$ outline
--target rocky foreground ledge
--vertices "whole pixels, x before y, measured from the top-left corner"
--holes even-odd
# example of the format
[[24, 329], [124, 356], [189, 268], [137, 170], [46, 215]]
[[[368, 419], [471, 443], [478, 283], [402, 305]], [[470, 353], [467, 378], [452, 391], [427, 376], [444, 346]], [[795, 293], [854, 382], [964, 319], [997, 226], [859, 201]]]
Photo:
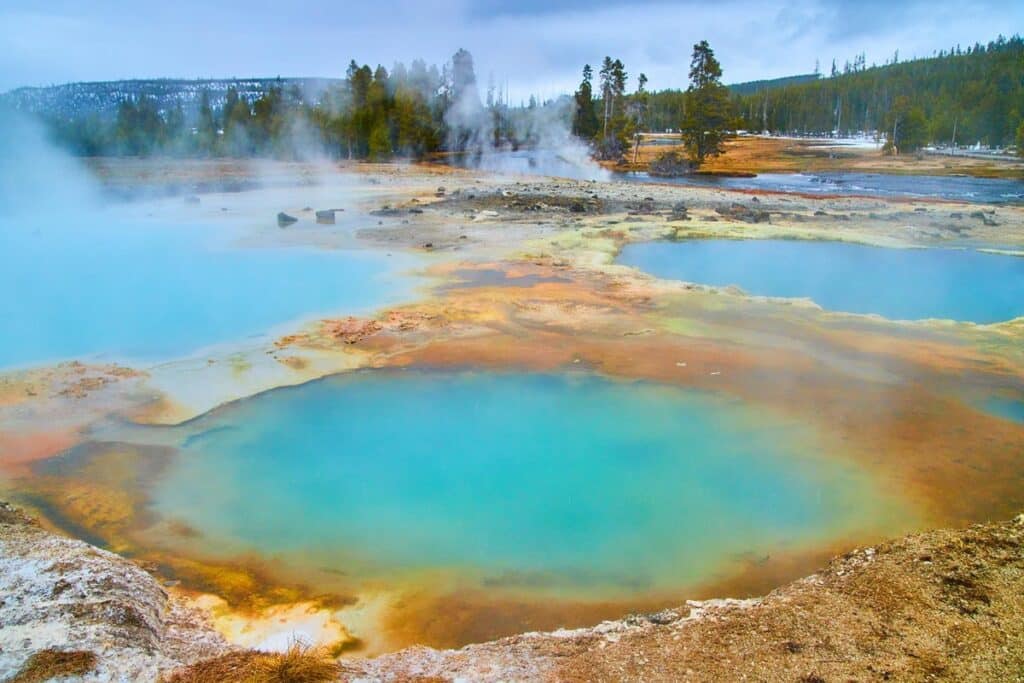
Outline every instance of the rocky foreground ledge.
[[334, 680], [434, 681], [461, 680], [637, 681], [722, 680], [795, 681], [1024, 681], [1024, 514], [1011, 521], [924, 533], [836, 557], [824, 570], [756, 599], [691, 602], [681, 608], [604, 623], [591, 628], [527, 634], [446, 652], [418, 647], [370, 660], [346, 659], [337, 665], [314, 653], [277, 659], [232, 648], [196, 613], [166, 593], [155, 578], [128, 560], [78, 541], [56, 536], [7, 504], [0, 504], [0, 680], [38, 681], [52, 674], [87, 680]]
[[39, 681], [57, 678], [112, 681], [156, 680], [162, 672], [223, 653], [231, 647], [210, 626], [203, 613], [189, 608], [166, 592], [155, 577], [128, 560], [80, 541], [52, 534], [30, 518], [6, 503], [0, 503], [0, 681]]

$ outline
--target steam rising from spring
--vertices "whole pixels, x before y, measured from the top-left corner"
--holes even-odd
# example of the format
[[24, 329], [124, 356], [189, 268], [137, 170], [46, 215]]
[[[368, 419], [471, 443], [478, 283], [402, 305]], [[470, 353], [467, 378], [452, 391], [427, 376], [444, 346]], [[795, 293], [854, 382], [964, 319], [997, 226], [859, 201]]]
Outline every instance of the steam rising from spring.
[[[36, 121], [14, 111], [0, 107], [0, 130], [5, 131], [0, 137], [0, 220], [10, 217], [26, 218], [35, 215], [44, 214], [52, 219], [73, 217], [82, 211], [96, 208], [99, 203], [99, 193], [89, 174], [73, 157], [58, 149], [47, 140], [44, 130]], [[13, 229], [13, 226], [0, 225], [0, 230]]]
[[547, 102], [514, 111], [500, 104], [486, 108], [482, 105], [472, 65], [472, 59], [467, 52], [461, 50], [453, 57], [451, 71], [451, 103], [444, 116], [449, 130], [448, 149], [461, 155], [458, 161], [460, 165], [496, 173], [559, 176], [582, 180], [608, 180], [611, 174], [591, 160], [590, 149], [571, 133], [572, 99], [566, 96]]

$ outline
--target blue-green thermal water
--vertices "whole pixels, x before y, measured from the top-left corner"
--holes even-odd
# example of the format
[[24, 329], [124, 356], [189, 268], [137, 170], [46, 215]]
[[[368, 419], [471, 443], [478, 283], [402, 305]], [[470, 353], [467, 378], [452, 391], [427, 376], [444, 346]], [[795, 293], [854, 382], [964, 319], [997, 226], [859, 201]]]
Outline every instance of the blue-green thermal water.
[[152, 490], [153, 511], [199, 530], [210, 553], [254, 552], [283, 559], [292, 566], [334, 571], [355, 580], [392, 578], [433, 570], [452, 571], [488, 587], [572, 595], [626, 596], [656, 592], [707, 578], [732, 562], [792, 550], [854, 530], [889, 513], [863, 471], [815, 455], [817, 437], [796, 425], [762, 417], [739, 404], [707, 395], [648, 383], [610, 381], [591, 375], [394, 372], [361, 372], [271, 392], [231, 405], [178, 428], [180, 454]]
[[988, 399], [984, 402], [983, 407], [986, 411], [994, 415], [1023, 424], [1024, 424], [1024, 400], [1015, 400], [1007, 398], [997, 397], [993, 397]]
[[0, 336], [0, 367], [76, 358], [146, 361], [185, 355], [211, 345], [269, 333], [279, 326], [317, 314], [361, 312], [403, 297], [413, 289], [412, 278], [397, 274], [412, 266], [410, 258], [367, 251], [333, 251], [299, 247], [243, 248], [231, 244], [239, 235], [238, 227], [127, 219], [124, 212], [83, 212], [74, 218], [48, 219], [44, 211], [30, 219], [0, 219], [0, 316], [6, 332]]
[[618, 261], [661, 277], [717, 286], [737, 285], [751, 294], [780, 297], [808, 297], [826, 309], [863, 314], [872, 313], [899, 320], [937, 318], [986, 323], [1005, 321], [1024, 315], [1024, 258], [953, 249], [892, 249], [833, 242], [782, 240], [696, 240], [679, 242], [654, 242], [626, 245]]

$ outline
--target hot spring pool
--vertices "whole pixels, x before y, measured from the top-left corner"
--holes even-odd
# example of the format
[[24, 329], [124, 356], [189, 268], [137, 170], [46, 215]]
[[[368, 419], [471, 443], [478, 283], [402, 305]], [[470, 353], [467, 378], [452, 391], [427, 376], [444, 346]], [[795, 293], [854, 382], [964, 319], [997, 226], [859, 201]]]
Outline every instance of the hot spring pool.
[[473, 586], [559, 596], [618, 598], [656, 593], [699, 581], [744, 559], [782, 553], [866, 528], [893, 513], [863, 470], [820, 456], [818, 438], [807, 429], [710, 395], [641, 382], [620, 382], [583, 374], [510, 374], [368, 371], [273, 391], [225, 407], [170, 431], [180, 452], [151, 488], [151, 510], [162, 518], [183, 522], [201, 535], [187, 539], [188, 550], [223, 556], [252, 552], [281, 559], [291, 567], [343, 574], [348, 581], [385, 581], [431, 571], [451, 572]]
[[891, 249], [836, 242], [785, 240], [694, 240], [675, 242], [651, 242], [626, 245], [617, 261], [660, 277], [716, 286], [736, 285], [751, 294], [779, 297], [807, 297], [829, 310], [868, 314], [875, 313], [890, 319], [907, 320], [937, 318], [985, 323], [1000, 322], [1024, 315], [1024, 258], [983, 253], [971, 250], [935, 249]]
[[363, 250], [330, 250], [300, 247], [239, 247], [233, 243], [243, 231], [239, 226], [130, 218], [127, 211], [87, 212], [57, 220], [0, 218], [0, 314], [6, 332], [0, 338], [0, 368], [74, 358], [125, 361], [151, 361], [186, 355], [208, 346], [268, 334], [276, 328], [315, 315], [363, 312], [411, 294], [415, 280], [402, 273], [417, 263], [407, 256]]

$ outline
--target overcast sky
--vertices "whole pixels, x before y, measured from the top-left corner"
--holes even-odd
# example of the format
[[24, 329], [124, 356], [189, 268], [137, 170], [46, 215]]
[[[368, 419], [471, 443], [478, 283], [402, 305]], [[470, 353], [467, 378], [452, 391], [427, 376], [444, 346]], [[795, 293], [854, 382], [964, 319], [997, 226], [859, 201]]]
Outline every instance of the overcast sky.
[[692, 43], [708, 38], [722, 64], [726, 83], [810, 72], [819, 58], [823, 70], [865, 51], [868, 63], [887, 61], [898, 48], [901, 58], [931, 55], [935, 49], [990, 41], [1000, 34], [1024, 33], [1024, 2], [997, 0], [723, 0], [702, 3], [696, 0], [222, 0], [161, 0], [157, 2], [110, 0], [1, 0], [0, 5], [0, 92], [23, 85], [45, 85], [72, 81], [159, 77], [340, 76], [350, 59], [387, 66], [419, 57], [441, 64], [460, 46], [474, 54], [479, 79], [486, 85], [490, 73], [498, 83], [508, 82], [514, 100], [536, 93], [544, 97], [574, 89], [583, 63], [598, 64], [606, 53], [625, 61], [632, 89], [641, 70], [649, 76], [651, 89], [684, 86]]

